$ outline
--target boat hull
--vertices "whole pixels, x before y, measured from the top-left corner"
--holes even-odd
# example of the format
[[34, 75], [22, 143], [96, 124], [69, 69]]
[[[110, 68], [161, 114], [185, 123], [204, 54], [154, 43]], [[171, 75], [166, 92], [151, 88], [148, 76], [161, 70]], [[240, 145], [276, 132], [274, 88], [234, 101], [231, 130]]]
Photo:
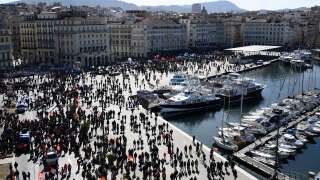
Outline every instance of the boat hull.
[[217, 137], [213, 137], [214, 140], [216, 145], [220, 148], [227, 151], [231, 151], [234, 152], [238, 150], [238, 146], [234, 145], [228, 145], [224, 143], [222, 138]]
[[176, 105], [172, 104], [161, 104], [160, 107], [161, 111], [160, 111], [162, 115], [174, 115], [183, 114], [189, 112], [194, 112], [206, 110], [211, 109], [217, 109], [222, 107], [222, 100], [220, 99], [216, 100], [213, 100], [205, 102], [190, 104]]
[[[261, 94], [264, 88], [261, 88], [254, 91], [250, 92], [249, 92], [245, 95], [243, 97], [244, 102], [246, 100], [252, 100], [259, 99], [263, 96]], [[223, 99], [227, 102], [230, 100], [233, 103], [242, 101], [241, 100], [242, 95], [230, 96], [232, 97], [225, 95], [221, 94], [217, 94], [217, 96]]]

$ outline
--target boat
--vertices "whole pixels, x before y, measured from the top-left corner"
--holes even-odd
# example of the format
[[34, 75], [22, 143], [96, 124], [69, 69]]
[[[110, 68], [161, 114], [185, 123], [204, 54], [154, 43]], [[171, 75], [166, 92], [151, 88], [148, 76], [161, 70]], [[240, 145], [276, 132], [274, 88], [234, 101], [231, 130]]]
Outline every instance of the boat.
[[270, 166], [274, 167], [276, 162], [275, 161], [275, 160], [265, 158], [261, 157], [253, 157], [253, 159], [260, 162]]
[[299, 148], [300, 148], [305, 145], [304, 144], [302, 141], [296, 139], [293, 135], [289, 134], [284, 134], [282, 137], [282, 139], [285, 143], [293, 145]]
[[239, 102], [243, 95], [243, 100], [256, 99], [260, 99], [261, 97], [261, 93], [265, 87], [263, 85], [256, 83], [252, 82], [254, 81], [250, 79], [236, 79], [229, 84], [225, 84], [223, 87], [217, 90], [217, 96], [231, 102]]
[[[296, 150], [287, 148], [279, 147], [278, 148], [278, 152], [283, 152], [288, 154], [289, 155], [294, 155], [296, 154]], [[271, 143], [267, 143], [265, 146], [265, 148], [266, 148], [270, 149], [275, 150], [276, 148], [277, 147], [275, 142], [269, 142]]]
[[294, 57], [287, 55], [282, 55], [284, 56], [280, 56], [279, 60], [280, 58], [280, 62], [281, 61], [284, 63], [289, 65], [291, 60], [293, 60]]
[[298, 69], [305, 69], [312, 68], [312, 65], [308, 64], [304, 61], [303, 60], [293, 59], [295, 60], [291, 60], [290, 63], [291, 66]]
[[297, 146], [292, 145], [284, 143], [280, 143], [279, 146], [279, 148], [288, 149], [296, 150], [297, 148]]
[[252, 156], [256, 157], [260, 157], [268, 159], [274, 160], [276, 159], [275, 155], [274, 155], [267, 153], [257, 150], [253, 150], [249, 151]]
[[180, 91], [186, 88], [188, 84], [188, 81], [189, 79], [187, 75], [181, 73], [177, 73], [175, 74], [174, 74], [172, 78], [169, 81], [169, 86], [174, 90]]
[[263, 128], [260, 127], [262, 126], [257, 126], [244, 123], [238, 123], [232, 122], [228, 122], [227, 125], [231, 127], [236, 127], [240, 126], [241, 127], [245, 127], [247, 131], [248, 132], [255, 135], [263, 135], [267, 134], [267, 131]]
[[294, 52], [295, 58], [296, 58], [306, 61], [310, 61], [312, 58], [312, 53], [308, 50], [302, 50], [298, 49], [300, 50], [294, 50]]
[[[278, 149], [278, 155], [279, 159], [287, 159], [290, 155], [290, 154], [282, 149]], [[275, 149], [271, 149], [263, 147], [258, 149], [260, 150], [259, 151], [269, 154], [276, 156], [276, 154]]]
[[311, 125], [308, 127], [308, 131], [313, 132], [311, 133], [315, 133], [319, 135], [320, 133], [320, 128], [316, 126]]
[[305, 144], [309, 142], [308, 139], [309, 138], [305, 135], [298, 133], [296, 133], [295, 136], [296, 138]]
[[255, 136], [250, 133], [249, 134], [246, 127], [239, 126], [235, 126], [237, 127], [229, 128], [220, 128], [218, 132], [218, 133], [221, 137], [222, 135], [229, 139], [233, 141], [233, 143], [237, 144], [238, 146], [242, 143], [251, 143], [255, 141], [256, 140]]
[[199, 111], [203, 110], [212, 109], [218, 108], [222, 106], [222, 100], [214, 95], [210, 94], [203, 94], [199, 92], [191, 90], [186, 90], [183, 92], [179, 93], [176, 95], [160, 103], [160, 106], [162, 115], [177, 114], [191, 112]]
[[215, 142], [216, 145], [220, 148], [225, 150], [234, 152], [238, 150], [238, 146], [234, 144], [226, 138], [222, 138], [214, 136], [213, 138]]
[[320, 133], [320, 127], [317, 126], [309, 122], [302, 122], [298, 124], [296, 128], [299, 132], [302, 132], [309, 136], [314, 136], [312, 137], [316, 136], [313, 134], [319, 135]]

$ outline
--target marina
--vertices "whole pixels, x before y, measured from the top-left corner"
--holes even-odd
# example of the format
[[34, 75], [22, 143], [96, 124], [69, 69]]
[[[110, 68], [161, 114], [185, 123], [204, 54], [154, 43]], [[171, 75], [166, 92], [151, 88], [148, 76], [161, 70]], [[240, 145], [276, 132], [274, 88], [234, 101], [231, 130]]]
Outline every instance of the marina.
[[[280, 62], [276, 62], [275, 64], [271, 65], [265, 69], [261, 69], [257, 70], [259, 72], [249, 72], [245, 73], [245, 77], [249, 77], [255, 74], [262, 74], [263, 76], [268, 75], [267, 77], [263, 77], [255, 76], [255, 78], [259, 83], [266, 84], [266, 88], [262, 93], [262, 97], [265, 97], [256, 103], [258, 104], [250, 103], [246, 103], [243, 109], [243, 116], [246, 116], [253, 109], [266, 106], [276, 102], [289, 96], [297, 95], [303, 91], [307, 92], [309, 90], [314, 89], [319, 82], [315, 74], [319, 71], [319, 67], [316, 65], [314, 65], [313, 70], [307, 70], [307, 72], [301, 71], [296, 71], [285, 65]], [[200, 138], [208, 145], [212, 144], [212, 135], [218, 134], [218, 130], [213, 132], [203, 131], [205, 126], [217, 127], [221, 127], [220, 119], [222, 118], [223, 108], [219, 111], [209, 112], [201, 114], [194, 114], [184, 118], [178, 117], [172, 118], [168, 118], [169, 121], [181, 128], [185, 130], [191, 134], [200, 134]], [[235, 122], [239, 121], [240, 113], [240, 106], [236, 107], [232, 106], [228, 121], [229, 122]], [[308, 171], [299, 171], [299, 168], [292, 170], [290, 167], [290, 163], [294, 163], [296, 162], [291, 160], [281, 166], [284, 172], [294, 172], [300, 174], [307, 174]], [[269, 175], [274, 172], [272, 167], [261, 163], [259, 164], [269, 170]], [[299, 82], [294, 78], [300, 78], [300, 84], [292, 85], [293, 84]], [[301, 82], [302, 79], [307, 83], [303, 86]], [[284, 73], [287, 72], [293, 76], [288, 76]], [[267, 81], [265, 78], [274, 77]], [[268, 70], [270, 73], [266, 74], [263, 72], [267, 72]], [[295, 87], [288, 87], [289, 84]], [[269, 81], [271, 84], [265, 83]], [[310, 165], [310, 167], [315, 166], [315, 165]], [[305, 156], [309, 156], [307, 153]], [[208, 125], [213, 123], [213, 125]], [[303, 154], [298, 156], [303, 156]]]
[[[294, 163], [289, 161], [307, 145], [310, 138], [320, 133], [320, 123], [317, 118], [317, 113], [320, 102], [317, 86], [319, 79], [315, 76], [320, 69], [316, 64], [311, 68], [298, 68], [288, 65], [279, 59], [237, 66], [225, 61], [205, 63], [199, 66], [200, 62], [182, 62], [177, 65], [177, 69], [186, 66], [188, 70], [173, 71], [165, 74], [157, 72], [136, 75], [135, 70], [118, 72], [113, 69], [99, 69], [80, 77], [78, 88], [73, 88], [71, 80], [67, 81], [68, 87], [64, 93], [69, 99], [69, 105], [76, 104], [85, 108], [85, 112], [89, 114], [93, 112], [96, 119], [106, 109], [112, 112], [118, 113], [117, 119], [123, 119], [125, 114], [131, 114], [131, 120], [121, 124], [122, 127], [131, 127], [131, 131], [124, 132], [130, 147], [134, 146], [136, 152], [141, 153], [134, 143], [136, 139], [153, 144], [153, 139], [143, 136], [138, 136], [135, 123], [139, 122], [144, 123], [148, 118], [149, 126], [141, 132], [147, 134], [154, 127], [165, 124], [170, 128], [163, 132], [159, 130], [158, 133], [174, 133], [175, 140], [171, 139], [178, 149], [184, 149], [190, 145], [198, 150], [191, 152], [192, 161], [205, 161], [197, 167], [198, 174], [191, 173], [196, 177], [202, 179], [206, 179], [206, 167], [214, 164], [215, 160], [222, 164], [235, 161], [239, 164], [232, 169], [232, 174], [225, 175], [224, 178], [229, 179], [236, 175], [240, 179], [256, 179], [246, 171], [253, 172], [258, 179], [272, 177], [276, 173], [277, 179], [290, 179], [293, 175], [281, 169], [285, 163]], [[90, 99], [84, 93], [91, 91], [100, 95], [105, 82], [115, 83], [124, 88], [122, 98], [126, 100], [110, 103], [110, 100], [102, 98], [98, 100]], [[35, 98], [32, 92], [28, 98], [21, 96], [17, 100], [17, 110], [23, 103], [23, 110], [20, 117], [24, 119], [35, 115], [27, 110], [34, 108]], [[63, 114], [71, 108], [62, 106], [51, 99], [49, 104], [42, 107], [46, 112]], [[201, 78], [192, 76], [193, 71], [209, 68], [214, 76], [207, 76]], [[30, 141], [30, 134], [27, 130], [19, 133], [23, 150], [25, 143]], [[154, 139], [157, 143], [158, 153], [166, 154], [168, 143], [164, 147], [158, 136]], [[166, 167], [166, 176], [172, 176], [176, 171], [172, 165]], [[274, 146], [277, 135], [277, 122], [282, 126], [279, 131], [280, 136], [278, 146]], [[23, 163], [26, 156], [11, 158]], [[146, 109], [141, 109], [134, 104], [136, 99]], [[104, 134], [104, 129], [100, 129], [95, 133], [99, 136]], [[118, 133], [114, 128], [112, 137], [117, 138]], [[67, 156], [72, 159], [72, 166], [76, 166], [74, 157]], [[149, 151], [154, 151], [154, 145], [150, 145]], [[48, 155], [56, 157], [54, 150]], [[145, 83], [150, 77], [154, 77], [152, 81]], [[60, 162], [65, 162], [66, 158], [60, 158]], [[223, 65], [224, 71], [217, 70]], [[29, 98], [34, 99], [29, 106]], [[120, 108], [125, 101], [125, 109]], [[140, 171], [135, 176], [143, 176]], [[84, 94], [76, 99], [78, 93]], [[200, 142], [203, 151], [199, 151]], [[108, 107], [102, 104], [107, 101]], [[311, 120], [304, 121], [310, 116]], [[41, 164], [37, 169], [43, 168]], [[156, 134], [153, 129], [151, 134]], [[206, 157], [211, 157], [207, 162]], [[193, 69], [196, 64], [197, 69]], [[38, 83], [36, 79], [33, 83]], [[132, 79], [134, 84], [130, 84]], [[135, 116], [140, 118], [135, 120]], [[199, 153], [203, 154], [203, 159]], [[181, 172], [185, 171], [180, 168]]]
[[[198, 102], [193, 105], [201, 110], [217, 111], [222, 113], [222, 119], [226, 116], [227, 124], [228, 128], [224, 128], [225, 121], [216, 127], [223, 126], [215, 133], [219, 135], [210, 140], [206, 137], [207, 142], [212, 143], [212, 139], [221, 151], [221, 149], [235, 152], [234, 156], [238, 159], [239, 162], [253, 168], [255, 172], [261, 172], [264, 176], [269, 178], [275, 175], [276, 172], [279, 179], [289, 179], [297, 174], [304, 174], [296, 171], [289, 173], [283, 169], [284, 173], [275, 170], [275, 166], [278, 166], [278, 158], [286, 161], [290, 157], [295, 156], [297, 147], [300, 148], [307, 142], [310, 135], [315, 136], [312, 132], [301, 131], [293, 136], [284, 132], [291, 128], [296, 128], [299, 123], [318, 111], [313, 109], [319, 105], [318, 93], [308, 92], [312, 89], [316, 89], [317, 80], [316, 73], [320, 67], [313, 65], [308, 65], [313, 62], [308, 61], [306, 66], [291, 64], [295, 60], [291, 60], [289, 64], [281, 58], [272, 60], [263, 64], [258, 64], [232, 72], [227, 72], [207, 77], [202, 77], [199, 82], [191, 84], [200, 92], [209, 91], [211, 97], [215, 97], [221, 98], [220, 102], [223, 106], [222, 110], [217, 109], [219, 101], [215, 102], [216, 106], [207, 106], [203, 108], [196, 104], [210, 98], [202, 95], [203, 100], [193, 100]], [[178, 124], [185, 124], [188, 118], [183, 119], [178, 116], [188, 113], [188, 114], [196, 112], [192, 107], [193, 102], [188, 99], [186, 95], [192, 93], [183, 89], [190, 89], [190, 81], [184, 78], [179, 85], [179, 91], [185, 91], [171, 97], [166, 101], [178, 102], [182, 105], [176, 105], [170, 107], [181, 108], [179, 109], [170, 108], [170, 111], [182, 111], [173, 117], [167, 116], [163, 111], [169, 112], [168, 106], [160, 103], [161, 112], [164, 118], [175, 123], [178, 119]], [[250, 82], [247, 74], [254, 74], [268, 67], [272, 68], [281, 69], [279, 79], [275, 80], [279, 83], [277, 88], [272, 87], [278, 95], [277, 97], [271, 96], [266, 99], [262, 92], [267, 85], [262, 85]], [[250, 106], [273, 97], [274, 99], [271, 103], [272, 107], [262, 107], [254, 112], [248, 112], [248, 115], [242, 112], [248, 104]], [[279, 133], [284, 135], [281, 141], [282, 142], [276, 151], [274, 146], [268, 144], [275, 140], [277, 135], [276, 124], [269, 123], [279, 118], [281, 128]], [[231, 120], [230, 112], [235, 109], [239, 111], [240, 102], [240, 124]], [[256, 95], [246, 95], [249, 91], [244, 91], [244, 87], [254, 89], [258, 92]], [[195, 113], [192, 117], [196, 119], [201, 118], [200, 114]], [[282, 99], [278, 106], [273, 103]], [[263, 115], [267, 115], [268, 119], [263, 120]], [[182, 110], [181, 107], [188, 107], [187, 110]], [[293, 75], [286, 78], [286, 73]], [[285, 144], [293, 141], [294, 145]], [[310, 67], [315, 68], [316, 72], [312, 69], [308, 70]], [[305, 109], [297, 108], [298, 106], [305, 107]], [[303, 93], [307, 92], [307, 95], [298, 95]], [[253, 124], [254, 119], [259, 120]], [[283, 96], [284, 93], [287, 92], [287, 96]], [[290, 57], [295, 57], [292, 53]], [[247, 100], [252, 98], [254, 101]], [[268, 147], [261, 148], [263, 145]], [[257, 138], [253, 137], [257, 134]], [[235, 144], [235, 138], [237, 143]], [[259, 148], [259, 150], [253, 150]], [[282, 166], [276, 167], [281, 168]]]
[[265, 2], [242, 0], [186, 0], [172, 1], [124, 0], [60, 1], [22, 0], [24, 1], [2, 0], [0, 17], [0, 180], [320, 180], [320, 7], [319, 0], [286, 0], [272, 0]]
[[[285, 133], [289, 128], [292, 128], [304, 120], [317, 112], [319, 112], [320, 108], [317, 108], [311, 112], [309, 112], [294, 120], [289, 123], [284, 127], [279, 128], [279, 133], [277, 129], [271, 132], [262, 138], [258, 140], [246, 147], [242, 149], [234, 154], [239, 160], [246, 164], [250, 165], [251, 167], [263, 172], [264, 173], [268, 176], [271, 177], [274, 175], [275, 171], [274, 169], [267, 165], [247, 156], [248, 153], [257, 147], [265, 145], [266, 143], [272, 139], [276, 138], [277, 135]], [[281, 173], [279, 179], [289, 179], [289, 176], [282, 174]]]

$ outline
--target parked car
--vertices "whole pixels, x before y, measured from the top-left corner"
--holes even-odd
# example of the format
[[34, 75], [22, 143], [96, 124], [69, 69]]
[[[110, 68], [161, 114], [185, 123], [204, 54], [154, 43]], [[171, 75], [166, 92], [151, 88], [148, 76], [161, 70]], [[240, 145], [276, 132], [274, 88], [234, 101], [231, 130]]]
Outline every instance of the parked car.
[[23, 130], [19, 133], [19, 135], [16, 146], [16, 150], [19, 152], [29, 152], [30, 149], [30, 145], [31, 137], [30, 131], [29, 131], [25, 129]]
[[47, 167], [56, 167], [58, 164], [58, 157], [56, 151], [52, 150], [49, 150], [46, 155], [44, 162], [44, 166]]

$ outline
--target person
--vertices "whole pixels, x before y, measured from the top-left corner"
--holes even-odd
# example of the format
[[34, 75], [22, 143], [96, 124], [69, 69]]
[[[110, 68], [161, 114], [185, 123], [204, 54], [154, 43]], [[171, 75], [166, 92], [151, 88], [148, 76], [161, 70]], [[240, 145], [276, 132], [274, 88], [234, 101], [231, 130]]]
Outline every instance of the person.
[[68, 172], [70, 176], [71, 174], [72, 167], [70, 163], [68, 165]]
[[14, 164], [15, 169], [17, 170], [18, 167], [18, 163], [16, 161]]
[[192, 139], [194, 139], [192, 141], [194, 146], [195, 142], [195, 137], [194, 134]]

